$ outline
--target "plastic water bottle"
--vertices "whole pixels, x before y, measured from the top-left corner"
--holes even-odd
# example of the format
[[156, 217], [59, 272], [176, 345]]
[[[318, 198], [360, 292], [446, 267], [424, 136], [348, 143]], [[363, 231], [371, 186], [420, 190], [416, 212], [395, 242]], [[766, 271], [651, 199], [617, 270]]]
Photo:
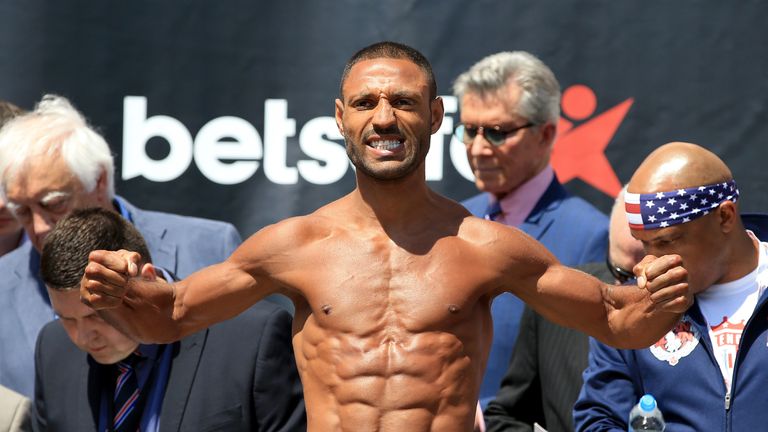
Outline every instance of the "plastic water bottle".
[[651, 394], [646, 394], [640, 398], [639, 402], [631, 411], [629, 415], [629, 432], [642, 431], [663, 432], [665, 428], [665, 423], [662, 414], [658, 408], [655, 398]]

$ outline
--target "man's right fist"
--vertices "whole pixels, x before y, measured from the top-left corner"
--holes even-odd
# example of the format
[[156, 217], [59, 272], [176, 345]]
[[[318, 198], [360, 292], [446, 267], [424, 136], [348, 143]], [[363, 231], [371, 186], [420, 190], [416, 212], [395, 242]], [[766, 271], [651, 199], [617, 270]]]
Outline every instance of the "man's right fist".
[[96, 250], [89, 253], [89, 261], [81, 280], [80, 293], [82, 302], [96, 310], [115, 308], [121, 305], [126, 294], [129, 279], [138, 275], [141, 258], [140, 254], [124, 250], [114, 251]]

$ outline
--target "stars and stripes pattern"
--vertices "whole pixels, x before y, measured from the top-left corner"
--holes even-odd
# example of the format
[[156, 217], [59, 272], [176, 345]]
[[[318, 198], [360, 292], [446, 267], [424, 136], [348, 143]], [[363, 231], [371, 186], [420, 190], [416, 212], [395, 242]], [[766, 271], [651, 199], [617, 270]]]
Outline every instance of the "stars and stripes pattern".
[[672, 191], [651, 193], [647, 194], [625, 193], [625, 207], [630, 228], [640, 230], [656, 229], [689, 222], [695, 219], [706, 215], [726, 200], [737, 202], [739, 192], [733, 179], [727, 182], [688, 188], [683, 188]]

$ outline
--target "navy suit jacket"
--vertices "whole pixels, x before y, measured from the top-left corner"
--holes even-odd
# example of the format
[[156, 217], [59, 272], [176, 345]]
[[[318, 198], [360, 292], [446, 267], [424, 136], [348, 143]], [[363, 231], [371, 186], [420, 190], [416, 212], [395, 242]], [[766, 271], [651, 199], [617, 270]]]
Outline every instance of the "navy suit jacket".
[[[172, 345], [174, 352], [159, 419], [159, 430], [168, 432], [197, 431], [278, 431], [289, 432], [306, 430], [306, 417], [301, 384], [297, 372], [291, 344], [291, 317], [289, 312], [273, 303], [261, 301], [238, 316], [191, 335]], [[88, 355], [72, 343], [60, 322], [49, 322], [40, 332], [35, 356], [36, 384], [33, 417], [34, 429], [49, 432], [97, 432], [100, 406], [100, 393], [110, 375], [107, 367], [88, 360]]]
[[[0, 329], [0, 383], [30, 398], [34, 391], [34, 347], [39, 330], [48, 322], [55, 318], [46, 289], [39, 275], [40, 256], [29, 241], [0, 259]], [[134, 224], [145, 238], [153, 263], [172, 272], [182, 278], [203, 267], [224, 261], [242, 241], [234, 226], [228, 223], [138, 209], [122, 199], [118, 198], [130, 214]]]
[[[568, 193], [555, 177], [525, 220], [518, 228], [537, 240], [550, 250], [563, 264], [572, 266], [605, 260], [608, 242], [608, 217], [584, 200]], [[493, 300], [492, 309], [494, 335], [485, 373], [480, 391], [480, 402], [484, 409], [497, 392], [503, 377], [508, 367], [517, 335], [524, 304], [520, 299], [510, 293], [504, 293]], [[483, 217], [488, 206], [490, 195], [483, 192], [461, 203], [475, 216]]]

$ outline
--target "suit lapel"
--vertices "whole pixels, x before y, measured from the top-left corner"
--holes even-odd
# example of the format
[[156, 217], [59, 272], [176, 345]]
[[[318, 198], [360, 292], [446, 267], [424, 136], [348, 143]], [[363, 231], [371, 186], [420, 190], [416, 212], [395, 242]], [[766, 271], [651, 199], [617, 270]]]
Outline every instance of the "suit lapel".
[[145, 212], [137, 208], [118, 196], [118, 199], [128, 212], [132, 221], [136, 227], [141, 233], [147, 243], [152, 259], [154, 265], [164, 268], [174, 273], [178, 273], [177, 264], [177, 248], [175, 243], [169, 241], [165, 238], [167, 232], [166, 228], [153, 223], [152, 218], [147, 218]]
[[184, 338], [173, 346], [174, 350], [171, 368], [169, 375], [162, 407], [159, 430], [166, 431], [179, 431], [187, 406], [188, 398], [195, 378], [208, 333], [207, 329]]
[[558, 208], [567, 194], [565, 190], [555, 177], [524, 222], [520, 225], [520, 229], [536, 239], [540, 240], [555, 220], [553, 212]]
[[78, 397], [78, 431], [97, 431], [100, 412], [101, 397], [106, 371], [105, 367], [94, 362], [89, 362], [87, 358], [82, 362], [80, 373]]
[[176, 245], [163, 240], [164, 229], [161, 233], [150, 230], [143, 230], [139, 226], [139, 230], [146, 239], [152, 259], [153, 265], [169, 270], [174, 273], [178, 271], [177, 267], [176, 252]]

